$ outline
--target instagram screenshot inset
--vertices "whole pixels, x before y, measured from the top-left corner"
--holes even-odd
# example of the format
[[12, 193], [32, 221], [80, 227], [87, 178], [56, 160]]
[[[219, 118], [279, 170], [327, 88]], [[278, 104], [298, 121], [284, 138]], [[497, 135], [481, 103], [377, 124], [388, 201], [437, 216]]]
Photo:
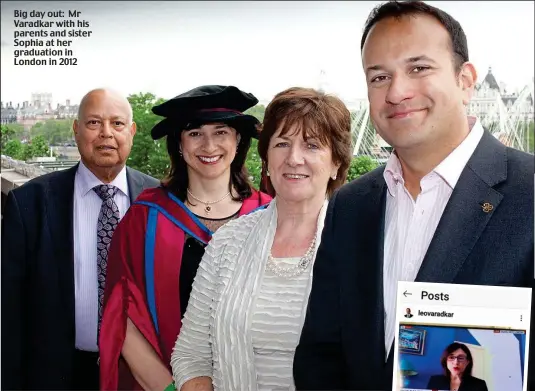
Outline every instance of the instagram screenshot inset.
[[397, 326], [395, 350], [393, 391], [527, 391], [527, 379], [531, 299], [531, 288], [404, 282], [399, 282], [398, 287], [396, 322]]

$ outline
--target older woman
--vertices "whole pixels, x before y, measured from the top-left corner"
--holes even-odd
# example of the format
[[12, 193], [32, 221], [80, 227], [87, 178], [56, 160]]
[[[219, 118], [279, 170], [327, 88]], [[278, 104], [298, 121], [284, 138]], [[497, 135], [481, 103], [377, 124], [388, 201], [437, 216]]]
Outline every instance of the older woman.
[[241, 112], [259, 102], [255, 97], [232, 86], [202, 86], [189, 91], [154, 108], [154, 113], [167, 117], [153, 128], [152, 135], [155, 140], [167, 135], [167, 146], [171, 162], [170, 174], [161, 187], [144, 191], [131, 207], [115, 231], [108, 258], [109, 264], [104, 302], [104, 311], [99, 341], [100, 347], [101, 390], [129, 389], [162, 390], [172, 387], [170, 361], [171, 351], [181, 327], [181, 321], [189, 299], [191, 286], [206, 245], [215, 231], [226, 222], [255, 210], [270, 201], [270, 197], [252, 189], [244, 165], [251, 138], [257, 136], [257, 119]]
[[474, 364], [472, 355], [469, 349], [465, 344], [454, 342], [444, 349], [441, 359], [441, 365], [444, 371], [444, 375], [435, 375], [430, 377], [427, 388], [434, 389], [456, 391], [489, 391], [485, 381], [476, 377], [472, 376], [472, 369]]
[[182, 331], [176, 343], [171, 362], [176, 388], [181, 391], [194, 390], [288, 390], [293, 388], [292, 363], [305, 315], [312, 277], [313, 264], [321, 236], [328, 198], [345, 181], [351, 157], [350, 113], [341, 100], [310, 89], [292, 88], [278, 94], [267, 107], [258, 146], [259, 154], [267, 165], [268, 175], [277, 195], [267, 209], [243, 217], [229, 223], [215, 234], [201, 262], [184, 319]]

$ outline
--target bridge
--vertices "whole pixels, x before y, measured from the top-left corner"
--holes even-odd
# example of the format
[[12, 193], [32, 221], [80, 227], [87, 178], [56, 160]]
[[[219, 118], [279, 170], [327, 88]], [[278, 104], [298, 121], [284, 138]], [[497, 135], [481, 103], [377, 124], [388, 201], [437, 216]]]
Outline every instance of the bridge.
[[36, 177], [58, 170], [62, 170], [71, 167], [76, 164], [79, 160], [67, 160], [45, 161], [23, 162], [1, 154], [1, 169], [0, 173], [1, 183], [1, 207], [2, 213], [7, 198], [7, 194], [13, 189], [21, 186], [28, 181]]

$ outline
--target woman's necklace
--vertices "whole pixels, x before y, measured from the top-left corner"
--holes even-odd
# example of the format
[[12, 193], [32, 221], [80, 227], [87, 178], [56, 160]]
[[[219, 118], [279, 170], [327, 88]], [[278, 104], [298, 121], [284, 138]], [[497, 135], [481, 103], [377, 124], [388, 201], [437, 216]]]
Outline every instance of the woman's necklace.
[[291, 278], [299, 275], [303, 273], [307, 268], [314, 256], [315, 245], [316, 243], [317, 235], [316, 233], [309, 247], [306, 252], [296, 265], [294, 265], [287, 267], [282, 266], [274, 260], [270, 251], [268, 255], [268, 261], [267, 259], [266, 269], [270, 271], [276, 275], [280, 277], [287, 278]]
[[206, 205], [205, 206], [204, 210], [206, 214], [210, 214], [211, 210], [211, 206], [210, 205], [216, 204], [222, 201], [228, 197], [231, 193], [230, 191], [224, 196], [218, 200], [214, 201], [204, 201], [198, 198], [194, 195], [191, 192], [188, 187], [187, 191], [190, 196], [197, 201], [202, 203]]

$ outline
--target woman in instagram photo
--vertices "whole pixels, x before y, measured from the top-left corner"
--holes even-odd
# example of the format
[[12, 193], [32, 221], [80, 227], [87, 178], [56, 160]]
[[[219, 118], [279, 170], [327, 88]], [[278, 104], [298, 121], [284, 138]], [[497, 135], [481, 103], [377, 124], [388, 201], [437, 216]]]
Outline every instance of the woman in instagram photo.
[[194, 283], [183, 325], [172, 355], [171, 364], [176, 388], [181, 391], [196, 390], [236, 391], [295, 390], [292, 373], [292, 363], [304, 320], [312, 279], [313, 264], [320, 241], [329, 197], [345, 182], [351, 158], [350, 112], [340, 99], [311, 89], [291, 88], [276, 95], [266, 109], [263, 126], [259, 138], [258, 151], [267, 169], [267, 175], [277, 195], [266, 209], [230, 222], [216, 233], [207, 248]]
[[428, 389], [432, 389], [456, 391], [489, 391], [484, 380], [472, 376], [473, 358], [468, 347], [461, 343], [451, 343], [444, 351], [441, 358], [441, 364], [444, 371], [444, 375], [439, 375], [431, 376], [427, 386]]
[[154, 127], [151, 134], [154, 140], [167, 136], [167, 148], [171, 163], [170, 173], [160, 187], [146, 190], [138, 197], [116, 229], [110, 248], [104, 300], [104, 310], [100, 336], [100, 369], [102, 390], [174, 390], [170, 362], [172, 350], [179, 333], [195, 276], [206, 246], [212, 236], [223, 224], [267, 205], [271, 199], [268, 195], [255, 191], [250, 184], [244, 164], [252, 137], [258, 137], [259, 120], [242, 112], [259, 103], [255, 97], [232, 86], [220, 86], [214, 85], [195, 88], [153, 108], [153, 112], [165, 118]]

